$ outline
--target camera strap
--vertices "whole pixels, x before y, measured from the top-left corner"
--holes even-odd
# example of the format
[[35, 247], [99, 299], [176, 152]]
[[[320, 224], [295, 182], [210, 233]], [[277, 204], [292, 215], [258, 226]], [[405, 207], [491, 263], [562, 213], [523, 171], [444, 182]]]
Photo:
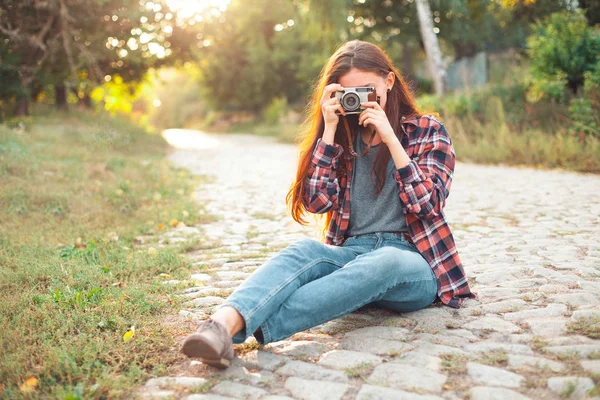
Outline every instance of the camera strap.
[[355, 157], [362, 157], [366, 155], [368, 153], [377, 130], [373, 129], [372, 130], [371, 136], [369, 139], [368, 143], [364, 152], [361, 156], [357, 153], [356, 153], [353, 147], [353, 142], [352, 137], [347, 119], [344, 115], [344, 117], [340, 116], [343, 120], [345, 126], [345, 130], [346, 130], [350, 154]]

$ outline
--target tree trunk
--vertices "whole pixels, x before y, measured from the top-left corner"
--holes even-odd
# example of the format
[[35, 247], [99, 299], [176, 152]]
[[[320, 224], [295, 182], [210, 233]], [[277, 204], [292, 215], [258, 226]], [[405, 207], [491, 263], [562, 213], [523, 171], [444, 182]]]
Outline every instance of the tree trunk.
[[56, 85], [55, 86], [55, 102], [56, 106], [60, 109], [65, 110], [68, 108], [67, 103], [67, 96], [66, 87], [62, 84], [58, 84]]
[[435, 90], [438, 95], [444, 94], [447, 86], [446, 81], [447, 77], [445, 69], [443, 65], [439, 43], [436, 33], [433, 30], [433, 23], [431, 9], [428, 0], [416, 0], [417, 12], [419, 20], [421, 34], [427, 56], [427, 60], [434, 84]]
[[19, 98], [16, 103], [14, 112], [14, 116], [24, 116], [22, 115], [28, 116], [29, 114], [29, 98], [26, 96], [22, 96], [24, 97]]
[[92, 104], [90, 94], [87, 92], [85, 92], [83, 98], [79, 98], [79, 107], [85, 109], [90, 109], [92, 108]]
[[413, 65], [413, 58], [412, 53], [407, 41], [405, 39], [402, 43], [402, 58], [403, 58], [402, 62], [403, 68], [402, 73], [405, 77], [407, 76], [411, 78], [407, 83], [412, 91], [416, 90], [417, 85], [415, 79]]

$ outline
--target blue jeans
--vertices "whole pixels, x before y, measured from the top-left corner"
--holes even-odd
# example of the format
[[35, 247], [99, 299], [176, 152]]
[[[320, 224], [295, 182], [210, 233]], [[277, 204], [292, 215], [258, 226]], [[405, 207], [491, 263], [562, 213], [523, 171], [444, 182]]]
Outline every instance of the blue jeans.
[[264, 340], [259, 342], [263, 344], [284, 339], [296, 333], [345, 315], [371, 302], [376, 306], [400, 312], [408, 312], [425, 308], [435, 301], [437, 293], [437, 282], [432, 269], [416, 248], [401, 235], [393, 232], [377, 232], [349, 237], [341, 246], [328, 245], [309, 238], [296, 241], [273, 256], [246, 278], [215, 310], [224, 306], [231, 306], [239, 312], [245, 321], [245, 327], [233, 336], [233, 343], [242, 343], [260, 327]]

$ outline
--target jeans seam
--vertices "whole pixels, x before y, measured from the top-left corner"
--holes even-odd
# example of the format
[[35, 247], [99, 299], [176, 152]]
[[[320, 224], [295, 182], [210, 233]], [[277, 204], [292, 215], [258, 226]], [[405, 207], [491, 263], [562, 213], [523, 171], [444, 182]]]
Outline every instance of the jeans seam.
[[[350, 307], [350, 311], [346, 311], [339, 313], [336, 315], [325, 320], [320, 320], [316, 323], [312, 323], [312, 325], [306, 326], [296, 332], [300, 332], [311, 328], [312, 327], [320, 325], [320, 324], [334, 320], [338, 318], [346, 315], [353, 311], [352, 307], [351, 309]], [[386, 292], [389, 288], [373, 296], [367, 301], [361, 305], [353, 309], [355, 310], [373, 301], [373, 299], [377, 297]], [[265, 341], [266, 343], [266, 339], [265, 337]]]

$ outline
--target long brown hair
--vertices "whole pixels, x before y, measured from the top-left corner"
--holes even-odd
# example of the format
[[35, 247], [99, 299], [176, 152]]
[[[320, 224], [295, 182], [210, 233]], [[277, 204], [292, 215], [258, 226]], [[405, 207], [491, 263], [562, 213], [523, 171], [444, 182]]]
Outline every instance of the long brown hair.
[[[286, 197], [286, 203], [293, 219], [304, 226], [308, 223], [302, 217], [307, 211], [302, 199], [305, 188], [310, 163], [318, 138], [322, 137], [324, 130], [324, 119], [321, 109], [320, 101], [326, 86], [332, 83], [339, 83], [340, 77], [354, 68], [364, 71], [377, 73], [385, 78], [391, 70], [395, 75], [395, 81], [391, 91], [387, 93], [385, 111], [392, 127], [399, 139], [403, 133], [400, 123], [403, 116], [407, 119], [418, 117], [421, 113], [405, 81], [386, 53], [377, 46], [371, 43], [359, 40], [352, 40], [341, 45], [328, 60], [320, 74], [311, 99], [306, 109], [306, 118], [303, 124], [303, 132], [296, 141], [300, 152], [296, 177]], [[377, 195], [381, 192], [385, 181], [386, 169], [391, 155], [387, 146], [381, 145], [377, 153], [373, 169], [377, 183]], [[336, 129], [335, 142], [343, 146], [345, 158], [349, 156], [349, 149], [342, 121], [340, 120]], [[332, 217], [333, 209], [326, 213], [325, 223], [321, 232], [324, 236]], [[345, 160], [341, 158], [337, 172], [338, 178], [346, 172]], [[357, 118], [349, 118], [348, 121], [354, 130], [357, 125]]]

